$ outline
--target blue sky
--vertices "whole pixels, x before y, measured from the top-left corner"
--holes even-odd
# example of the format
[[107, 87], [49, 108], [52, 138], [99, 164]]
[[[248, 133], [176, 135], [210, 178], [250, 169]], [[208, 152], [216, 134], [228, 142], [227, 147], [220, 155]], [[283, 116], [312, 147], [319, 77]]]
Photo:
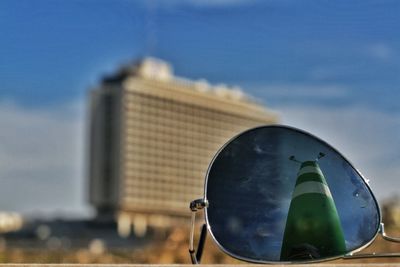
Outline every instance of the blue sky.
[[[85, 182], [84, 147], [87, 91], [98, 83], [102, 76], [113, 72], [121, 65], [147, 55], [161, 58], [172, 63], [177, 75], [192, 79], [204, 78], [215, 84], [239, 85], [248, 93], [280, 113], [283, 123], [293, 125], [315, 133], [341, 150], [371, 181], [371, 185], [381, 199], [397, 193], [400, 185], [400, 92], [398, 88], [400, 84], [400, 2], [387, 0], [326, 1], [260, 0], [247, 1], [241, 0], [86, 0], [54, 0], [20, 1], [4, 0], [0, 2], [0, 122], [4, 128], [1, 132], [0, 157], [0, 209], [30, 211], [80, 212], [87, 209], [83, 186]], [[12, 200], [15, 195], [20, 195], [23, 201]]]

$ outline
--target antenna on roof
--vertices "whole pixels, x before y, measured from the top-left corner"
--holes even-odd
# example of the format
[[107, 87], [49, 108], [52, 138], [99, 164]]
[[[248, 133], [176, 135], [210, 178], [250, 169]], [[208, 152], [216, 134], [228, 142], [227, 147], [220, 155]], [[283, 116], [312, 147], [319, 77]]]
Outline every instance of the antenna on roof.
[[293, 161], [297, 163], [302, 163], [302, 162], [296, 159], [294, 155], [293, 155], [289, 157], [289, 160]]
[[317, 157], [316, 161], [317, 161], [326, 155], [324, 153], [320, 152]]

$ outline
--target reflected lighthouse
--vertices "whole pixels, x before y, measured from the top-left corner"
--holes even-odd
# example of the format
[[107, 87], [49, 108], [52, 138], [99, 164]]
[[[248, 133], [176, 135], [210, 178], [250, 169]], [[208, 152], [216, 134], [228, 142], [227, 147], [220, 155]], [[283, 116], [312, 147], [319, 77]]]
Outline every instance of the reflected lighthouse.
[[281, 260], [286, 261], [306, 259], [313, 259], [324, 258], [341, 255], [345, 253], [346, 249], [344, 236], [337, 210], [326, 180], [318, 164], [318, 160], [326, 155], [319, 153], [317, 159], [300, 162], [293, 155], [289, 159], [301, 164], [297, 177], [296, 184], [292, 196], [285, 228], [281, 252]]

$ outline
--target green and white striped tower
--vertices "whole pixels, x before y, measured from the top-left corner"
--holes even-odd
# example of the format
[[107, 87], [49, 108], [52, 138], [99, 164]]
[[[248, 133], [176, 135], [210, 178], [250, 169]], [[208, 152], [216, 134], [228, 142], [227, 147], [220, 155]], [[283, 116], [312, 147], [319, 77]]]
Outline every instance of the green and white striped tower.
[[318, 160], [325, 155], [320, 153], [317, 159], [313, 161], [298, 162], [292, 155], [291, 160], [301, 163], [291, 201], [286, 224], [281, 251], [281, 260], [286, 261], [325, 258], [340, 255], [346, 253], [345, 241], [343, 232], [337, 210], [326, 180], [318, 164]]

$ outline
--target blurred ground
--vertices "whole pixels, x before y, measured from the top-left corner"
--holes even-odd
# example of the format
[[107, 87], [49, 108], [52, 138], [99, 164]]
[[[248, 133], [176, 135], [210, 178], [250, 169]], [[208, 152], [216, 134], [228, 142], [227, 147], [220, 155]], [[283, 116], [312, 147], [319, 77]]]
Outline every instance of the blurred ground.
[[[35, 249], [34, 247], [30, 249], [25, 249], [9, 248], [3, 247], [0, 252], [0, 263], [139, 263], [155, 264], [178, 263], [191, 263], [188, 251], [189, 233], [189, 228], [176, 228], [169, 232], [164, 242], [154, 242], [139, 249], [121, 249], [115, 250], [89, 249]], [[209, 237], [206, 244], [202, 263], [240, 263], [220, 251]]]
[[[127, 248], [126, 250], [96, 251], [87, 249], [71, 250], [53, 250], [37, 249], [33, 248], [28, 250], [14, 249], [3, 249], [0, 253], [0, 263], [100, 263], [107, 264], [116, 263], [153, 264], [187, 264], [191, 263], [188, 252], [188, 241], [189, 233], [188, 229], [176, 228], [170, 232], [165, 242], [154, 243], [140, 249], [131, 250]], [[212, 240], [208, 237], [203, 255], [202, 264], [242, 264], [245, 263], [234, 259], [220, 251]], [[370, 247], [366, 249], [363, 253], [372, 252], [396, 252], [400, 253], [400, 244], [387, 242], [378, 237]], [[400, 257], [398, 258], [364, 259], [350, 260], [338, 260], [328, 263], [383, 263], [400, 262]], [[389, 232], [400, 237], [400, 230], [389, 230]]]
[[[139, 240], [135, 239], [135, 247], [127, 245], [118, 248], [114, 247], [107, 248], [107, 244], [97, 241], [91, 242], [89, 246], [82, 246], [79, 248], [56, 246], [49, 248], [39, 246], [39, 243], [25, 244], [21, 248], [7, 244], [4, 238], [0, 240], [0, 263], [80, 263], [84, 264], [89, 263], [117, 264], [121, 263], [130, 264], [187, 264], [191, 263], [188, 251], [189, 241], [189, 220], [187, 225], [180, 225], [168, 230], [152, 234], [152, 241]], [[392, 198], [382, 203], [383, 220], [385, 223], [386, 234], [396, 237], [400, 237], [400, 214], [398, 206], [399, 198]], [[222, 252], [208, 235], [202, 260], [202, 264], [243, 264], [243, 262], [236, 260]], [[360, 253], [382, 252], [387, 253], [400, 253], [400, 244], [385, 241], [378, 235], [374, 242], [367, 248]], [[400, 263], [400, 257], [395, 258], [358, 259], [354, 260], [338, 260], [327, 262], [330, 263], [348, 264], [357, 263]], [[199, 234], [200, 224], [195, 231]], [[194, 243], [197, 244], [197, 238]]]

